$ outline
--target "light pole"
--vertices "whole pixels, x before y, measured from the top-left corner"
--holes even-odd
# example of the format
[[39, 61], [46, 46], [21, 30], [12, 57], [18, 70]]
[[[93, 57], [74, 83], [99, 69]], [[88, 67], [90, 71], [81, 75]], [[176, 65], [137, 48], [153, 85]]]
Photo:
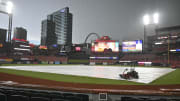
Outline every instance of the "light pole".
[[5, 2], [7, 3], [0, 2], [0, 4], [6, 6], [6, 11], [4, 11], [0, 10], [0, 13], [7, 14], [9, 17], [8, 32], [8, 42], [11, 42], [11, 38], [12, 24], [12, 15], [13, 17], [12, 13], [13, 3], [11, 1]]
[[9, 14], [9, 19], [8, 32], [8, 41], [11, 42], [11, 38], [12, 26], [12, 14]]
[[8, 41], [11, 42], [11, 38], [12, 26], [12, 13], [13, 3], [9, 1], [8, 0], [6, 7], [7, 12], [9, 16], [9, 20], [8, 33]]
[[147, 26], [151, 24], [155, 25], [157, 28], [157, 26], [159, 22], [159, 14], [157, 13], [155, 13], [151, 16], [148, 15], [150, 14], [145, 14], [143, 17], [144, 31], [144, 49], [143, 47], [144, 51], [145, 51], [147, 47], [147, 41], [146, 43], [147, 39], [146, 41], [147, 35]]
[[[153, 16], [154, 21], [153, 19], [153, 21], [155, 25], [155, 29], [159, 28], [158, 27], [159, 19], [159, 14], [158, 13], [154, 13]], [[158, 36], [158, 33], [155, 31], [156, 36]]]
[[146, 45], [146, 26], [149, 25], [150, 21], [150, 18], [148, 14], [147, 14], [143, 16], [143, 20], [144, 28], [144, 40], [143, 40], [144, 42], [143, 49], [145, 53]]

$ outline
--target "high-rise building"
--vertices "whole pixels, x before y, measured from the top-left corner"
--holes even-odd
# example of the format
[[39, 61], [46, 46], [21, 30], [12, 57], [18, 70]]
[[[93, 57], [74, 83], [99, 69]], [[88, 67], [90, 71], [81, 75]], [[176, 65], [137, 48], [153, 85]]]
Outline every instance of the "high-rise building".
[[14, 34], [13, 38], [18, 39], [28, 40], [27, 39], [27, 30], [21, 27], [16, 27], [14, 30]]
[[42, 26], [41, 31], [41, 45], [46, 45], [47, 46], [51, 45], [56, 44], [56, 38], [57, 40], [55, 33], [55, 23], [53, 21], [49, 20], [43, 20], [41, 24], [42, 24], [41, 28]]
[[[55, 33], [56, 36], [56, 44], [61, 45], [71, 45], [72, 43], [72, 15], [73, 14], [69, 13], [69, 8], [67, 7], [64, 8], [59, 10], [47, 16], [47, 20], [50, 21], [54, 22], [55, 24], [54, 31], [54, 33], [49, 33], [47, 32], [52, 32], [47, 30], [53, 30], [51, 29], [52, 27], [49, 27], [52, 25], [53, 26], [53, 24], [48, 25], [50, 26], [45, 27], [44, 28], [45, 24], [44, 26], [42, 22], [42, 31], [43, 31], [45, 32], [40, 33], [44, 35], [53, 34]], [[46, 39], [40, 39], [42, 40], [41, 42]], [[49, 35], [52, 36], [54, 35]], [[53, 41], [55, 40], [50, 40]], [[43, 42], [46, 43], [47, 43], [47, 42]], [[44, 37], [40, 37], [42, 38]], [[48, 38], [47, 36], [46, 38]], [[47, 39], [45, 40], [47, 41]], [[50, 41], [49, 39], [48, 41]], [[48, 44], [44, 44], [46, 45]]]
[[0, 29], [0, 43], [4, 43], [6, 40], [7, 34], [7, 30], [5, 29]]

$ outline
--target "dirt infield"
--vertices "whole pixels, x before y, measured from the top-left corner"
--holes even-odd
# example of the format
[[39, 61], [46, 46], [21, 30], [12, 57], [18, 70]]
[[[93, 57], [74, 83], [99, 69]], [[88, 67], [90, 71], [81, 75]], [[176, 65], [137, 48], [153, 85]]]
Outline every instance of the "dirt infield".
[[[14, 86], [31, 88], [48, 89], [58, 90], [65, 91], [71, 91], [87, 93], [98, 93], [103, 92], [119, 94], [140, 94], [147, 95], [145, 94], [158, 95], [176, 95], [180, 96], [180, 85], [112, 85], [94, 84], [88, 84], [74, 83], [60, 82], [48, 80], [35, 78], [29, 77], [20, 76], [11, 74], [4, 73], [0, 73], [0, 77], [1, 85]], [[11, 81], [16, 83], [13, 84], [7, 84], [3, 83], [6, 81]]]

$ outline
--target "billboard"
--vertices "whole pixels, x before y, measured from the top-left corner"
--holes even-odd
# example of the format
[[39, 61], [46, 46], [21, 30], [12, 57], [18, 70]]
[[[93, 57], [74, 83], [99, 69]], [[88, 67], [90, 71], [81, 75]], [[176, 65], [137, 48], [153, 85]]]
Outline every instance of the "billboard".
[[94, 42], [93, 44], [92, 42], [91, 51], [94, 52], [107, 52], [105, 51], [109, 52], [107, 51], [112, 52], [119, 52], [119, 42]]
[[43, 49], [47, 50], [47, 46], [40, 46], [39, 49]]
[[142, 47], [143, 43], [142, 40], [137, 40], [133, 41], [124, 41], [122, 44], [122, 52], [142, 52]]
[[81, 47], [75, 47], [75, 51], [81, 51]]

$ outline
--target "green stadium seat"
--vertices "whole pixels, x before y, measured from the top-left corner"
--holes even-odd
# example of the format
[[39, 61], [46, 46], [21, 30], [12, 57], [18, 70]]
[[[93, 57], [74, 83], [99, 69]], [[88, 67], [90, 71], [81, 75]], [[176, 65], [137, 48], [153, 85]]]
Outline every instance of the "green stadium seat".
[[29, 97], [20, 95], [10, 95], [9, 97], [8, 95], [7, 101], [29, 101]]
[[49, 98], [41, 97], [32, 97], [31, 96], [30, 101], [50, 101], [50, 99]]
[[5, 94], [1, 93], [0, 94], [0, 101], [7, 101], [7, 96]]
[[65, 98], [69, 96], [74, 96], [74, 94], [70, 93], [62, 93], [62, 94]]
[[57, 98], [58, 99], [64, 99], [63, 95], [61, 93], [57, 92], [52, 92], [48, 95], [52, 96], [50, 97], [55, 99]]
[[89, 96], [84, 94], [76, 94], [77, 97], [81, 99], [81, 101], [89, 101]]
[[52, 99], [52, 101], [69, 101], [71, 100], [63, 99]]

